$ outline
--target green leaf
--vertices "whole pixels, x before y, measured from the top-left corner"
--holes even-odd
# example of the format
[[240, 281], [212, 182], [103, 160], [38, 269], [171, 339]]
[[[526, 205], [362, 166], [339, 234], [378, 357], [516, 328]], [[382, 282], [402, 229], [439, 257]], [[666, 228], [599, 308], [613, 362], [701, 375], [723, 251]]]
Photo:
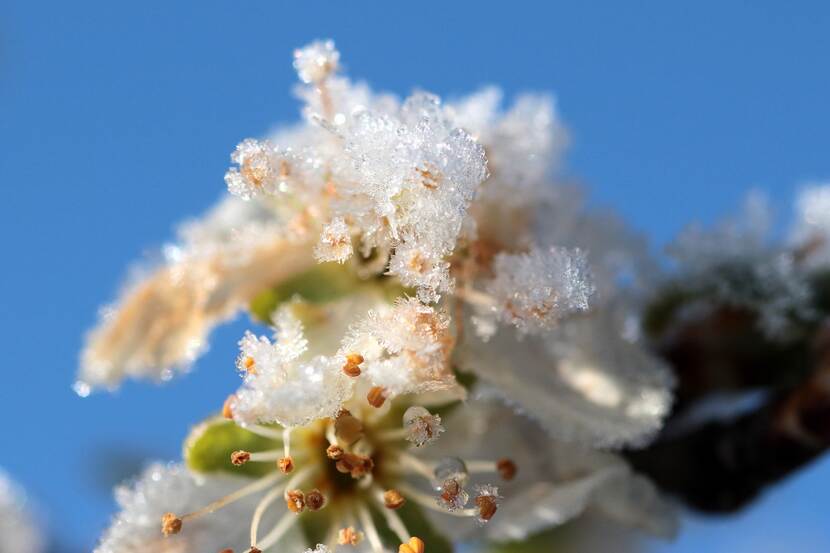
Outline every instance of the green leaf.
[[271, 450], [280, 446], [277, 442], [253, 433], [240, 427], [232, 421], [219, 417], [215, 417], [204, 422], [193, 429], [184, 444], [183, 455], [186, 464], [191, 470], [201, 473], [224, 472], [252, 477], [259, 477], [276, 469], [272, 463], [251, 462], [241, 466], [234, 466], [230, 461], [231, 453], [238, 450], [253, 452]]
[[353, 292], [360, 286], [367, 282], [359, 279], [350, 266], [336, 263], [321, 263], [309, 270], [281, 283], [277, 286], [264, 291], [254, 297], [249, 306], [250, 312], [255, 319], [264, 323], [270, 323], [270, 319], [273, 312], [280, 304], [297, 296], [310, 303], [317, 304], [330, 302]]
[[[423, 540], [429, 553], [453, 553], [454, 549], [450, 540], [434, 528], [425, 515], [421, 507], [412, 501], [408, 501], [396, 512], [403, 522], [406, 528], [412, 536], [416, 536]], [[387, 525], [385, 519], [381, 513], [373, 509], [372, 514], [382, 541], [393, 551], [397, 551], [400, 541], [396, 535]]]

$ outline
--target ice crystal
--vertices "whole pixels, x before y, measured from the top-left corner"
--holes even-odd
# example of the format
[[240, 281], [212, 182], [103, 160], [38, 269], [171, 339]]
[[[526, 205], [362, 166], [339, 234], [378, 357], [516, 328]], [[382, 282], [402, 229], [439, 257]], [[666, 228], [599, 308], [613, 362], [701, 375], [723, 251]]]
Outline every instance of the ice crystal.
[[434, 441], [444, 432], [440, 416], [431, 414], [427, 409], [419, 406], [412, 406], [405, 411], [403, 417], [403, 425], [407, 432], [407, 440], [417, 447], [421, 447]]
[[406, 393], [421, 393], [431, 391], [452, 389], [457, 386], [450, 364], [450, 355], [454, 341], [449, 328], [449, 317], [444, 313], [424, 304], [413, 298], [399, 300], [391, 307], [374, 309], [351, 327], [341, 347], [342, 357], [354, 352], [358, 353], [364, 358], [363, 373], [373, 386], [381, 387], [390, 396]]
[[276, 422], [286, 426], [297, 426], [322, 418], [335, 416], [343, 403], [351, 394], [351, 385], [347, 377], [342, 374], [337, 360], [331, 357], [317, 356], [310, 359], [301, 358], [307, 349], [307, 343], [303, 336], [301, 323], [291, 312], [289, 307], [284, 307], [275, 314], [275, 334], [273, 343], [267, 338], [247, 333], [240, 342], [239, 368], [245, 372], [243, 385], [236, 394], [231, 406], [234, 418], [241, 423]]
[[324, 41], [316, 41], [302, 48], [295, 50], [294, 55], [294, 66], [301, 80], [306, 83], [313, 83], [322, 81], [338, 68], [339, 57], [339, 53], [335, 48], [334, 42], [330, 40]]
[[564, 317], [586, 311], [595, 289], [584, 253], [578, 249], [551, 248], [547, 251], [534, 249], [527, 253], [515, 254], [499, 253], [492, 264], [495, 276], [486, 289], [496, 301], [496, 313], [504, 321], [514, 325], [521, 331], [527, 333], [538, 333], [551, 328]]
[[338, 217], [325, 225], [321, 233], [320, 239], [315, 249], [315, 256], [317, 260], [322, 262], [333, 261], [342, 263], [352, 256], [353, 250], [350, 232], [348, 227], [342, 218]]
[[395, 115], [370, 111], [360, 112], [346, 131], [344, 152], [350, 161], [355, 180], [341, 191], [344, 198], [334, 206], [337, 214], [351, 215], [362, 232], [367, 245], [373, 246], [386, 241], [397, 249], [390, 267], [390, 272], [399, 276], [405, 285], [418, 287], [422, 298], [428, 301], [437, 299], [438, 293], [450, 289], [448, 266], [442, 259], [453, 251], [469, 205], [486, 173], [486, 160], [483, 149], [468, 133], [452, 126], [437, 97], [421, 93], [411, 96]]

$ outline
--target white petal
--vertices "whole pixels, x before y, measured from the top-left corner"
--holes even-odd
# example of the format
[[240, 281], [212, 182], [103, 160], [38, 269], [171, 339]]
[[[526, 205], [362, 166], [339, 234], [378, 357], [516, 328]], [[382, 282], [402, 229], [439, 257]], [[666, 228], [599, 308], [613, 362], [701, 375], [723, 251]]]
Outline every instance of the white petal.
[[[94, 553], [143, 553], [150, 550], [159, 553], [201, 553], [231, 548], [237, 551], [245, 551], [249, 545], [248, 524], [257, 500], [257, 495], [235, 502], [214, 513], [185, 523], [180, 533], [166, 538], [162, 536], [160, 523], [163, 513], [170, 512], [180, 515], [193, 511], [245, 485], [249, 480], [227, 476], [196, 476], [180, 465], [153, 464], [134, 483], [116, 488], [116, 499], [121, 509], [104, 535]], [[293, 533], [286, 536], [285, 547], [301, 550], [302, 541]], [[268, 528], [275, 523], [277, 513], [270, 513], [262, 527]]]
[[533, 534], [551, 527], [558, 526], [581, 514], [590, 502], [595, 492], [617, 475], [625, 471], [625, 467], [610, 467], [602, 471], [568, 482], [551, 483], [547, 482], [539, 482], [529, 487], [521, 493], [510, 497], [499, 510], [498, 516], [494, 518], [487, 527], [487, 534], [489, 538], [499, 541], [508, 541], [524, 539]]
[[659, 428], [670, 407], [673, 378], [664, 365], [637, 345], [623, 340], [609, 315], [596, 313], [563, 322], [554, 334], [528, 337], [522, 340], [510, 329], [503, 329], [491, 340], [483, 342], [469, 335], [461, 353], [461, 368], [473, 372], [480, 377], [487, 391], [518, 407], [529, 416], [533, 418], [555, 438], [600, 447], [618, 447], [624, 445], [641, 445], [648, 441]]

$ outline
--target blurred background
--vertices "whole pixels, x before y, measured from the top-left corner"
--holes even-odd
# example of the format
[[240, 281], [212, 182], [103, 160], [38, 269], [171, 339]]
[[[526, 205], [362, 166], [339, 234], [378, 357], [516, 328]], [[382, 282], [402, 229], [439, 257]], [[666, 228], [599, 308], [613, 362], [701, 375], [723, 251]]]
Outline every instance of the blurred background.
[[[750, 187], [766, 191], [784, 222], [796, 190], [809, 181], [829, 178], [830, 4], [823, 2], [545, 2], [219, 2], [13, 2], [0, 5], [0, 240], [5, 261], [0, 272], [0, 341], [4, 374], [0, 394], [6, 414], [0, 445], [0, 464], [27, 488], [46, 519], [60, 551], [89, 551], [114, 510], [110, 486], [137, 470], [146, 459], [176, 459], [188, 427], [216, 409], [238, 381], [232, 363], [244, 320], [222, 328], [195, 372], [162, 388], [129, 383], [117, 393], [81, 399], [71, 389], [83, 332], [94, 323], [98, 307], [114, 297], [130, 263], [172, 238], [173, 224], [208, 207], [222, 192], [231, 149], [244, 137], [261, 135], [277, 123], [297, 120], [299, 106], [289, 92], [295, 81], [291, 50], [315, 38], [334, 37], [350, 75], [403, 95], [416, 86], [450, 97], [487, 83], [500, 84], [509, 96], [524, 89], [554, 91], [572, 140], [566, 172], [590, 189], [591, 204], [615, 209], [651, 239], [655, 253], [689, 221], [711, 222], [736, 208]], [[711, 552], [827, 552], [830, 548], [827, 492], [830, 488], [830, 457], [787, 480], [738, 516], [721, 519], [690, 515], [676, 543], [647, 543], [654, 553]]]

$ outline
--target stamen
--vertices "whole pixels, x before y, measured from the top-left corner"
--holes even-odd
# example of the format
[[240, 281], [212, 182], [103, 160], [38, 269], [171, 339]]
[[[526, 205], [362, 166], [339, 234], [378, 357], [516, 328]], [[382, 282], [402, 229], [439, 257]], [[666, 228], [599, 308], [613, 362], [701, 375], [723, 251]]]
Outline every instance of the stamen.
[[230, 457], [231, 463], [235, 466], [241, 466], [251, 460], [251, 455], [248, 451], [239, 450], [233, 452]]
[[386, 392], [384, 388], [380, 386], [375, 386], [370, 389], [367, 395], [367, 400], [369, 404], [373, 407], [378, 408], [382, 407], [386, 400]]
[[405, 483], [400, 483], [399, 488], [404, 495], [409, 499], [413, 500], [421, 506], [437, 512], [463, 518], [473, 518], [478, 516], [479, 512], [477, 508], [452, 510], [447, 510], [440, 507], [436, 502], [434, 497], [418, 490]]
[[424, 553], [425, 549], [425, 544], [421, 539], [416, 537], [411, 537], [407, 542], [400, 545], [399, 549], [399, 553]]
[[277, 464], [278, 468], [281, 473], [286, 474], [293, 472], [294, 468], [294, 463], [293, 459], [289, 456], [278, 459]]
[[364, 357], [357, 353], [351, 353], [346, 356], [346, 361], [342, 368], [343, 371], [347, 376], [355, 378], [361, 375], [360, 363], [361, 365], [364, 361]]
[[282, 436], [284, 448], [284, 457], [290, 458], [290, 451], [291, 429], [286, 427], [283, 431], [283, 436]]
[[335, 461], [339, 461], [343, 456], [345, 454], [344, 449], [337, 445], [331, 445], [327, 448], [326, 453], [328, 458]]
[[407, 433], [405, 438], [418, 448], [436, 440], [445, 430], [441, 423], [441, 419], [439, 415], [432, 415], [426, 408], [419, 406], [411, 406], [405, 412], [402, 419], [403, 427]]
[[254, 358], [250, 356], [246, 356], [242, 361], [242, 365], [248, 374], [257, 374], [255, 367], [255, 362]]
[[363, 423], [358, 419], [352, 415], [349, 411], [344, 409], [340, 412], [335, 420], [334, 427], [335, 435], [338, 441], [346, 446], [350, 446], [363, 437]]
[[335, 466], [338, 471], [345, 474], [349, 474], [356, 479], [371, 473], [374, 468], [374, 462], [370, 457], [362, 456], [350, 453], [344, 453], [340, 460], [337, 461]]
[[405, 504], [406, 500], [401, 494], [400, 492], [394, 489], [389, 489], [382, 494], [382, 497], [384, 505], [387, 509], [396, 510], [400, 508]]
[[310, 511], [314, 512], [318, 511], [324, 507], [326, 502], [325, 496], [318, 489], [314, 489], [307, 493], [305, 499], [306, 501], [306, 505]]
[[360, 519], [360, 522], [372, 548], [373, 553], [383, 553], [384, 549], [376, 527], [367, 509], [364, 505], [360, 504], [358, 510], [358, 515]]
[[289, 512], [284, 515], [274, 527], [259, 543], [259, 547], [265, 550], [277, 543], [285, 534], [300, 518], [293, 513]]
[[497, 460], [496, 467], [502, 478], [506, 481], [510, 481], [514, 479], [517, 473], [518, 469], [516, 465], [512, 460], [505, 458]]
[[338, 545], [347, 545], [356, 546], [363, 540], [364, 536], [363, 532], [356, 531], [354, 527], [350, 526], [339, 530], [337, 540]]
[[398, 458], [404, 468], [408, 469], [414, 473], [418, 474], [431, 481], [435, 477], [434, 468], [425, 462], [418, 458], [405, 453], [400, 453]]
[[498, 488], [489, 484], [476, 487], [477, 496], [474, 501], [478, 509], [478, 521], [483, 524], [489, 522], [495, 514], [498, 508], [498, 503], [501, 498], [498, 492]]
[[[264, 544], [268, 538], [263, 539], [261, 544], [257, 544], [257, 533], [259, 524], [266, 509], [282, 494], [284, 490], [292, 488], [311, 473], [311, 468], [307, 467], [295, 475], [287, 482], [275, 487], [260, 501], [255, 510], [251, 523], [251, 530], [250, 535], [252, 548], [258, 545], [263, 549], [267, 549], [268, 545]], [[280, 473], [272, 473], [278, 475]]]
[[225, 399], [222, 409], [222, 414], [223, 418], [228, 419], [233, 419], [232, 407], [231, 406], [236, 397], [235, 395], [231, 394]]
[[287, 507], [291, 512], [299, 514], [305, 510], [306, 504], [304, 493], [300, 490], [291, 490], [285, 493], [285, 499]]
[[278, 472], [274, 472], [241, 488], [213, 502], [198, 510], [182, 516], [180, 521], [185, 522], [213, 512], [223, 507], [241, 499], [249, 495], [267, 488], [283, 476]]
[[258, 527], [262, 517], [267, 508], [283, 493], [284, 486], [277, 486], [271, 490], [259, 502], [256, 507], [251, 521], [250, 532], [250, 539], [251, 547], [254, 548], [257, 544], [257, 539]]
[[[405, 501], [398, 491], [394, 490], [389, 490], [383, 493], [379, 488], [375, 487], [375, 496], [379, 502], [383, 504], [385, 508], [381, 510], [385, 518], [389, 528], [393, 530], [400, 541], [405, 543], [410, 540], [411, 536], [402, 520], [394, 510], [402, 506]], [[390, 493], [397, 496], [399, 500], [397, 507], [390, 507], [388, 501]]]
[[182, 526], [182, 519], [178, 518], [175, 514], [167, 512], [162, 516], [161, 523], [162, 532], [165, 537], [180, 533]]
[[338, 445], [338, 442], [335, 430], [335, 422], [329, 419], [326, 425], [326, 437], [330, 445], [335, 446], [333, 445]]

